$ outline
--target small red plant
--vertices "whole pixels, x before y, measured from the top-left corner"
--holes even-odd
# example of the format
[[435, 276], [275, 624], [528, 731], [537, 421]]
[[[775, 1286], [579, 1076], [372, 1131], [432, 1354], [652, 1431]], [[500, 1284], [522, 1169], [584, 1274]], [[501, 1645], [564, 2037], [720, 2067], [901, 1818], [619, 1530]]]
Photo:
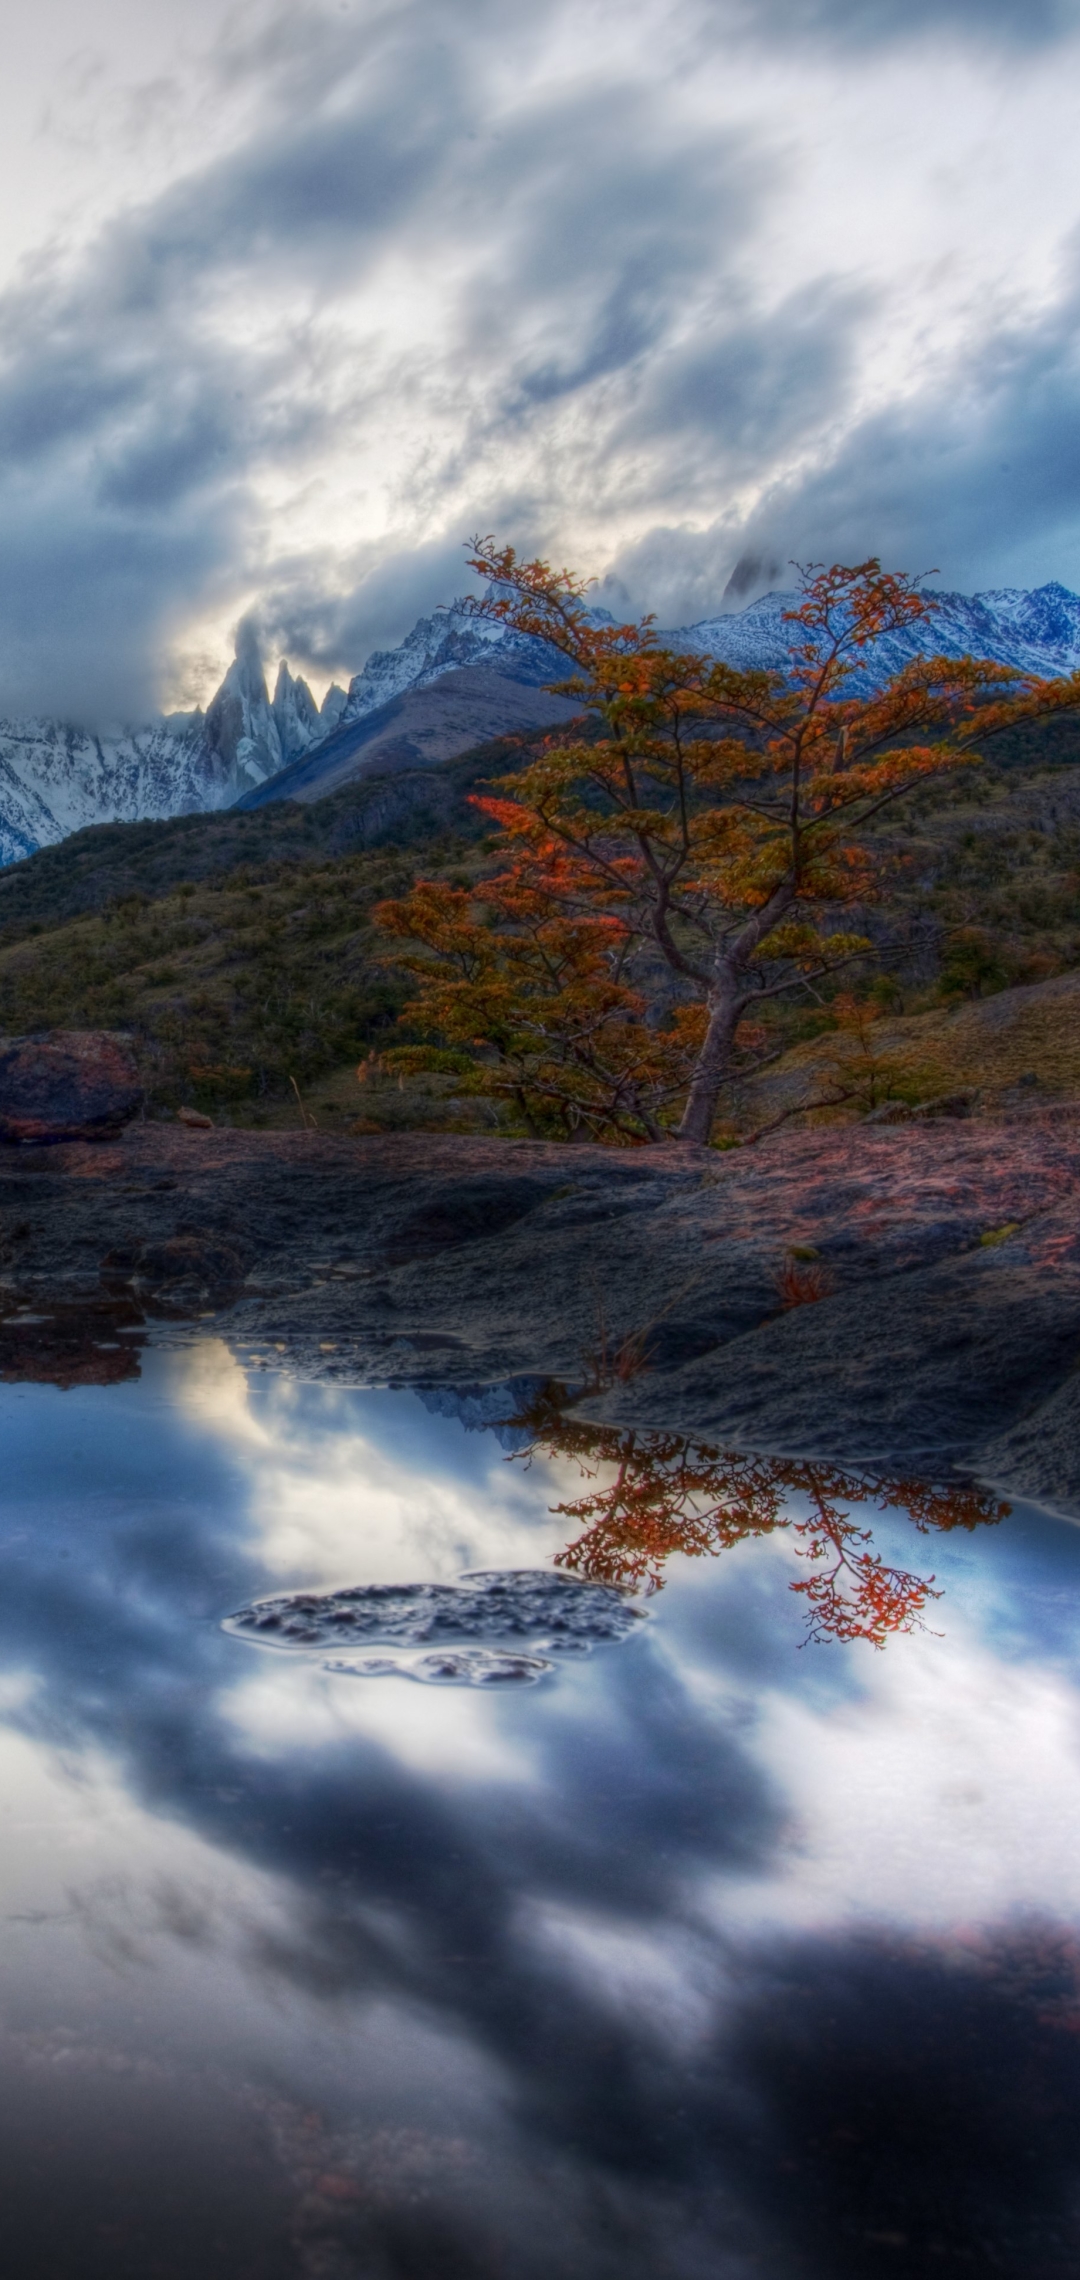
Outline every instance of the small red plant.
[[781, 1305], [785, 1310], [797, 1306], [816, 1302], [829, 1295], [832, 1285], [827, 1268], [819, 1262], [804, 1262], [790, 1254], [784, 1261], [777, 1279], [777, 1284]]

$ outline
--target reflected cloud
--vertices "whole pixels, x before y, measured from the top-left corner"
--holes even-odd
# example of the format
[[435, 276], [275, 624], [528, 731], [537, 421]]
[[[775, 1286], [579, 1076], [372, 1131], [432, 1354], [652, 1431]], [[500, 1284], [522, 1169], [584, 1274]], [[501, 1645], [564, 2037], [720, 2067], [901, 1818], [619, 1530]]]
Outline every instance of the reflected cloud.
[[[1073, 2076], [1044, 2054], [1076, 2008], [1065, 1952], [1007, 1949], [999, 1922], [1018, 1906], [1076, 1916], [1073, 1831], [1080, 1825], [1075, 1626], [1044, 1665], [1045, 1623], [1075, 1591], [1078, 1534], [1048, 1521], [989, 1529], [964, 1502], [947, 1512], [911, 1485], [905, 1512], [878, 1515], [886, 1572], [902, 1528], [932, 1527], [951, 1591], [948, 1640], [895, 1632], [888, 1656], [867, 1656], [849, 1634], [828, 1658], [793, 1653], [800, 1599], [790, 1597], [795, 1520], [824, 1525], [805, 1478], [721, 1474], [715, 1451], [651, 1467], [554, 1444], [563, 1424], [549, 1418], [525, 1475], [494, 1438], [407, 1396], [252, 1380], [209, 1343], [200, 1359], [151, 1351], [137, 1384], [2, 1389], [6, 1463], [0, 1490], [0, 1658], [13, 1683], [0, 1697], [0, 1805], [18, 1834], [0, 1869], [20, 1964], [0, 2007], [0, 2096], [41, 2135], [63, 2118], [64, 2176], [95, 2153], [105, 2120], [153, 2176], [157, 2130], [198, 2210], [217, 2132], [242, 2191], [303, 2274], [582, 2274], [585, 2280], [698, 2280], [701, 2272], [767, 2270], [771, 2280], [829, 2280], [881, 2269], [844, 2230], [848, 2204], [871, 2232], [924, 2223], [888, 2152], [882, 2215], [867, 2181], [913, 2048], [940, 2118], [952, 2096], [979, 2131], [1007, 2130], [1017, 2158], [989, 2203], [978, 2162], [964, 2166], [955, 2253], [1001, 2243], [1009, 2280], [1050, 2280], [1025, 2164], [1041, 2120], [1031, 2067], [1065, 2098]], [[502, 1567], [519, 1569], [567, 1533], [547, 1512], [581, 1459], [646, 1522], [604, 1556], [647, 1558], [666, 1588], [635, 1644], [567, 1661], [560, 1686], [495, 1690], [356, 1683], [283, 1652], [254, 1654], [220, 1629], [224, 1615], [275, 1590], [309, 1527], [307, 1584], [378, 1568], [397, 1528], [395, 1575], [459, 1572], [458, 1534], [499, 1542]], [[865, 2152], [806, 2150], [810, 2111], [864, 2118]], [[218, 2247], [184, 2234], [188, 2267], [225, 2280], [243, 2266], [231, 2217]], [[1048, 2207], [1065, 2206], [1076, 2155], [1052, 2129], [1052, 2157], [1029, 2170]], [[30, 2166], [4, 2186], [20, 2240], [42, 2222]], [[809, 2161], [808, 2225], [774, 2167]], [[856, 1525], [855, 1496], [832, 1473], [815, 1484]], [[995, 2035], [1030, 2068], [1010, 2078], [990, 2058]], [[80, 2247], [104, 2217], [79, 2185]], [[675, 1559], [691, 1522], [708, 1550], [725, 1556]], [[947, 2044], [921, 2006], [933, 2002], [962, 2039]], [[613, 1506], [579, 1517], [584, 1534], [620, 1519]], [[127, 2172], [106, 2146], [104, 2172], [127, 2195]], [[443, 1540], [429, 1565], [415, 1514]]]
[[785, 1785], [794, 1819], [787, 1872], [736, 1890], [722, 1878], [714, 1894], [715, 1923], [820, 1928], [846, 1922], [898, 1921], [936, 1935], [958, 1922], [985, 1923], [1029, 1909], [1076, 1914], [1080, 1860], [1080, 1725], [1075, 1681], [1038, 1667], [1003, 1669], [968, 1623], [951, 1624], [947, 1658], [929, 1641], [910, 1641], [901, 1656], [875, 1667], [873, 1688], [865, 1701], [828, 1706], [771, 1689], [759, 1703], [752, 1752], [763, 1772]]
[[306, 1387], [283, 1375], [247, 1375], [223, 1341], [209, 1341], [177, 1357], [177, 1398], [193, 1422], [244, 1468], [247, 1510], [268, 1573], [318, 1586], [355, 1581], [358, 1571], [371, 1585], [398, 1582], [404, 1574], [449, 1584], [463, 1568], [508, 1565], [520, 1550], [520, 1527], [534, 1528], [541, 1557], [558, 1546], [540, 1483], [526, 1483], [506, 1471], [496, 1437], [446, 1428], [418, 1395]]
[[536, 1754], [524, 1733], [513, 1734], [493, 1728], [481, 1705], [456, 1690], [440, 1707], [437, 1719], [432, 1719], [427, 1702], [410, 1688], [362, 1688], [343, 1686], [334, 1675], [306, 1665], [289, 1670], [287, 1676], [277, 1667], [231, 1685], [221, 1701], [221, 1716], [241, 1751], [272, 1766], [303, 1753], [313, 1756], [367, 1738], [391, 1765], [395, 1762], [420, 1776], [452, 1781], [458, 1788], [472, 1791], [492, 1782], [522, 1782], [534, 1778]]

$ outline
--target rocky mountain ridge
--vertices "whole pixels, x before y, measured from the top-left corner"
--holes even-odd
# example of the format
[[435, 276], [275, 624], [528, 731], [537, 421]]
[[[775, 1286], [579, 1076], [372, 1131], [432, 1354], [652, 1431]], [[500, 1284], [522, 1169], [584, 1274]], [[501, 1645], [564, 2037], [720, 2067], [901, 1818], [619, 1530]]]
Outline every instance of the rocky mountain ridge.
[[[334, 685], [318, 707], [307, 684], [282, 662], [271, 699], [254, 630], [241, 626], [235, 659], [207, 710], [103, 732], [53, 720], [0, 721], [0, 867], [93, 823], [160, 819], [282, 798], [318, 799], [356, 775], [442, 761], [488, 737], [538, 725], [568, 709], [541, 692], [566, 671], [565, 662], [544, 646], [473, 615], [461, 600], [419, 621], [395, 650], [374, 652], [345, 691]], [[1055, 676], [1080, 670], [1080, 596], [1054, 581], [1034, 590], [1004, 588], [970, 596], [946, 592], [930, 620], [877, 644], [865, 678], [886, 677], [917, 653], [980, 654], [1029, 672]], [[798, 597], [776, 590], [745, 608], [675, 629], [663, 638], [743, 667], [782, 668], [787, 652], [786, 614]], [[430, 691], [414, 722], [412, 700]]]
[[[351, 682], [335, 731], [303, 749], [279, 776], [262, 780], [240, 795], [239, 805], [254, 808], [281, 798], [315, 801], [359, 776], [438, 764], [482, 741], [570, 716], [574, 706], [549, 694], [545, 685], [568, 678], [568, 663], [555, 650], [475, 615], [461, 598], [446, 610], [420, 620], [396, 650], [374, 653]], [[878, 643], [852, 685], [870, 687], [919, 654], [981, 655], [1041, 676], [1066, 675], [1080, 668], [1080, 597], [1056, 583], [1037, 590], [1007, 589], [970, 597], [954, 593], [939, 596], [932, 617]], [[791, 635], [786, 616], [799, 600], [796, 593], [776, 590], [737, 613], [722, 614], [660, 634], [672, 646], [704, 652], [741, 668], [784, 669]]]
[[[936, 605], [930, 618], [880, 640], [871, 651], [867, 681], [885, 680], [917, 655], [978, 656], [1044, 677], [1066, 676], [1080, 669], [1080, 597], [1055, 581], [1037, 589], [1003, 588], [969, 596], [957, 592], [931, 593]], [[743, 611], [702, 620], [679, 632], [678, 640], [741, 668], [782, 668], [787, 657], [788, 631], [783, 614], [798, 604], [795, 592], [777, 591], [760, 598]]]
[[345, 702], [345, 691], [332, 686], [319, 708], [306, 683], [281, 662], [272, 699], [267, 688], [258, 644], [250, 628], [240, 628], [236, 657], [206, 712], [176, 713], [140, 726], [96, 730], [52, 719], [0, 720], [0, 868], [91, 825], [114, 821], [140, 821], [229, 808], [250, 788], [276, 774], [335, 727]]
[[[1055, 581], [1037, 589], [1004, 588], [969, 596], [957, 592], [931, 593], [936, 605], [931, 617], [875, 644], [867, 678], [886, 679], [915, 655], [982, 656], [1038, 675], [1057, 676], [1080, 670], [1080, 596]], [[460, 598], [445, 611], [420, 620], [396, 650], [374, 653], [351, 683], [341, 715], [342, 724], [358, 719], [406, 692], [429, 685], [449, 671], [478, 666], [533, 684], [569, 673], [567, 662], [545, 646], [471, 614]], [[799, 604], [796, 591], [775, 589], [739, 612], [722, 613], [659, 634], [665, 644], [706, 653], [741, 669], [782, 669], [787, 661], [790, 637], [785, 615]], [[595, 617], [612, 622], [609, 611], [596, 610]]]
[[534, 687], [568, 674], [567, 661], [544, 644], [513, 632], [496, 622], [475, 616], [461, 597], [444, 610], [420, 619], [395, 650], [374, 652], [351, 682], [339, 717], [342, 726], [358, 721], [400, 696], [428, 687], [447, 673], [478, 667]]

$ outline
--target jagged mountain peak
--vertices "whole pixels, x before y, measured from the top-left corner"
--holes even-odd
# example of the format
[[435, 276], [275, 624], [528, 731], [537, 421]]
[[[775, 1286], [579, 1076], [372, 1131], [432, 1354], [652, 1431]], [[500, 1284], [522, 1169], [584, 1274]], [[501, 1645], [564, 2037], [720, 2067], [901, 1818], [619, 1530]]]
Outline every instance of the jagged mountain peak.
[[140, 820], [227, 808], [244, 792], [266, 781], [327, 733], [328, 725], [303, 678], [294, 677], [283, 660], [270, 702], [257, 626], [248, 618], [237, 627], [235, 655], [206, 711], [181, 712], [138, 727], [99, 733], [53, 720], [0, 721], [0, 866], [15, 861], [89, 824], [112, 820]]
[[205, 715], [205, 739], [221, 770], [237, 779], [233, 797], [275, 774], [326, 731], [307, 681], [293, 676], [285, 659], [280, 660], [273, 700], [269, 697], [258, 628], [250, 617], [237, 627], [235, 657]]
[[348, 700], [348, 692], [336, 683], [332, 683], [325, 693], [319, 713], [320, 722], [323, 734], [330, 733], [338, 724]]
[[283, 658], [279, 665], [271, 711], [283, 757], [280, 765], [284, 765], [325, 732], [318, 707], [307, 683], [303, 678], [293, 676]]
[[[292, 763], [310, 756], [319, 779], [323, 746], [332, 757], [350, 726], [447, 677], [447, 704], [461, 715], [455, 726], [447, 715], [439, 756], [464, 747], [479, 716], [474, 675], [495, 675], [501, 735], [517, 709], [523, 722], [535, 718], [537, 686], [567, 677], [567, 663], [554, 651], [480, 617], [461, 600], [418, 621], [397, 649], [373, 653], [345, 691], [333, 683], [318, 707], [306, 681], [281, 660], [270, 699], [256, 620], [246, 617], [237, 628], [236, 654], [208, 708], [106, 733], [50, 720], [0, 721], [0, 864], [10, 863], [91, 823], [161, 817], [226, 807], [283, 778], [280, 796], [289, 796]], [[867, 679], [882, 678], [916, 654], [984, 655], [1027, 671], [1054, 677], [1080, 671], [1080, 596], [1055, 579], [1033, 589], [1006, 587], [969, 595], [941, 592], [931, 619], [881, 641], [867, 665]], [[681, 649], [699, 649], [738, 666], [784, 668], [790, 635], [783, 616], [797, 600], [795, 593], [776, 588], [739, 610], [719, 613], [662, 636]], [[368, 731], [354, 737], [358, 765], [385, 765], [377, 739], [364, 763]], [[472, 687], [470, 705], [459, 700]]]

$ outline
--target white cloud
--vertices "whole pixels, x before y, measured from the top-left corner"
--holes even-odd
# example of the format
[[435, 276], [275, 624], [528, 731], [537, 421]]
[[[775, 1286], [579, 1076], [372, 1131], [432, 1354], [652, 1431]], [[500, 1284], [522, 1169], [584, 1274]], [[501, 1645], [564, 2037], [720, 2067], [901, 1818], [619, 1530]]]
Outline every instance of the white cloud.
[[791, 1819], [789, 1844], [767, 1882], [716, 1886], [715, 1908], [726, 1928], [833, 1932], [856, 1925], [891, 1924], [933, 1935], [960, 1924], [986, 1925], [1029, 1912], [1074, 1915], [1080, 1865], [1080, 1706], [1072, 1679], [1055, 1669], [1001, 1660], [951, 1607], [947, 1651], [935, 1636], [894, 1640], [864, 1673], [858, 1698], [827, 1705], [778, 1691], [766, 1699], [754, 1739], [754, 1759], [785, 1794]]

